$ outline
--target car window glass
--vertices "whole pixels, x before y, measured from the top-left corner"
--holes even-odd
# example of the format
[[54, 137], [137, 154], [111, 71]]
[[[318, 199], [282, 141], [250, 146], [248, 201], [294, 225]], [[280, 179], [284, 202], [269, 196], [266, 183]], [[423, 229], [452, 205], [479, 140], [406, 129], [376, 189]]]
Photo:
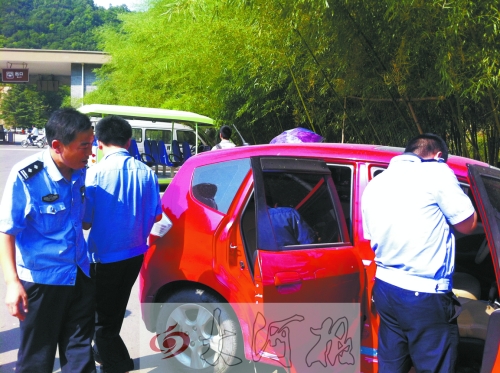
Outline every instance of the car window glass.
[[496, 211], [497, 218], [499, 217], [500, 209], [500, 192], [499, 194], [500, 186], [500, 180], [486, 175], [481, 175], [482, 180], [484, 184], [489, 199], [492, 206]]
[[351, 215], [352, 209], [352, 196], [353, 192], [352, 189], [353, 181], [352, 183], [353, 172], [351, 166], [339, 165], [328, 165], [341, 203], [344, 215], [349, 232], [352, 238], [352, 219]]
[[377, 167], [371, 167], [371, 179], [372, 179], [383, 172], [384, 170], [385, 172], [385, 168]]
[[196, 144], [196, 136], [195, 132], [191, 131], [177, 131], [177, 139], [179, 143], [181, 143], [186, 141], [192, 146]]
[[142, 141], [142, 129], [138, 128], [132, 128], [132, 138], [136, 140], [137, 143], [141, 143]]
[[240, 187], [243, 180], [250, 170], [250, 159], [241, 159], [213, 164], [197, 168], [194, 172], [192, 186], [193, 196], [199, 201], [225, 214], [228, 210], [232, 202], [237, 191]]
[[321, 174], [264, 172], [264, 186], [268, 211], [277, 244], [280, 249], [288, 248], [299, 245], [305, 245], [341, 242], [340, 230], [332, 198], [325, 175]]
[[170, 130], [150, 129], [146, 129], [145, 131], [145, 135], [146, 139], [150, 140], [154, 140], [158, 141], [162, 140], [165, 144], [167, 144], [171, 143], [172, 137], [172, 131]]

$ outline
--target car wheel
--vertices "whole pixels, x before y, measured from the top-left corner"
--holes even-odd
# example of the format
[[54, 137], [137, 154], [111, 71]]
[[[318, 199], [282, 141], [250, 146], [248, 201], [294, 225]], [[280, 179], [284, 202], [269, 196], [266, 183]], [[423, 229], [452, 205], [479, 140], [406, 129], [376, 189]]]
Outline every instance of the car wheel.
[[21, 141], [21, 145], [23, 148], [27, 148], [29, 145], [27, 140], [23, 140]]
[[167, 366], [167, 371], [177, 372], [206, 373], [210, 372], [217, 373], [227, 372], [233, 367], [240, 365], [243, 361], [241, 329], [229, 305], [206, 290], [193, 288], [180, 291], [172, 295], [162, 304], [156, 324], [157, 342], [160, 350], [164, 356], [163, 360]]

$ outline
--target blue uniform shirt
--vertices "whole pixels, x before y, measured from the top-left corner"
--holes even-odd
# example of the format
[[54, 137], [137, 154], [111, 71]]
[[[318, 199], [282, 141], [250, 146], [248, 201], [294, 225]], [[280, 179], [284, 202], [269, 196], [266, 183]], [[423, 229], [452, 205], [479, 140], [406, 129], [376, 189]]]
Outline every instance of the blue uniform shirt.
[[136, 160], [123, 148], [110, 153], [98, 164], [88, 169], [86, 180], [86, 208], [84, 221], [93, 224], [88, 239], [89, 254], [91, 262], [109, 263], [128, 259], [144, 253], [147, 249], [147, 239], [157, 216], [162, 213], [157, 177], [151, 169], [141, 162]]
[[66, 180], [61, 174], [51, 157], [49, 149], [29, 157], [16, 164], [11, 171], [6, 184], [0, 208], [0, 231], [15, 236], [17, 273], [21, 280], [42, 284], [57, 285], [75, 285], [78, 266], [88, 277], [89, 273], [89, 263], [86, 253], [86, 248], [81, 225], [83, 215], [85, 187], [85, 170], [74, 170], [71, 181]]
[[377, 268], [376, 277], [391, 284], [407, 290], [431, 293], [441, 293], [451, 291], [455, 257], [455, 242], [453, 232], [450, 226], [462, 222], [474, 213], [474, 208], [468, 196], [464, 194], [453, 171], [445, 163], [433, 162], [423, 162], [417, 156], [410, 154], [393, 157], [387, 170], [377, 176], [369, 183], [362, 196], [362, 206], [364, 237], [371, 240], [371, 245], [374, 251]]
[[296, 245], [300, 245], [314, 243], [315, 237], [314, 232], [295, 209], [291, 207], [277, 207], [268, 209], [277, 242], [279, 246]]

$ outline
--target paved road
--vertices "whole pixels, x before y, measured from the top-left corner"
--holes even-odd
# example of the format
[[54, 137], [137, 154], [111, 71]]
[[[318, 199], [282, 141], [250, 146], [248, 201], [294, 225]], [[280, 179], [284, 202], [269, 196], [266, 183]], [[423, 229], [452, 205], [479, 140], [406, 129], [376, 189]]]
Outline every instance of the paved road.
[[[128, 348], [136, 368], [135, 372], [152, 372], [156, 373], [163, 372], [161, 355], [151, 350], [149, 342], [154, 335], [146, 330], [141, 318], [138, 281], [133, 288], [131, 298], [129, 302], [121, 334]], [[5, 285], [3, 279], [3, 274], [0, 268], [0, 373], [15, 372], [15, 363], [17, 359], [17, 353], [19, 342], [19, 322], [9, 314], [4, 304], [5, 294]], [[19, 143], [25, 136], [17, 134], [15, 140], [18, 144], [7, 144], [0, 142], [0, 196], [3, 195], [6, 180], [13, 165], [18, 161], [40, 150], [35, 148], [22, 149]], [[271, 367], [259, 365], [255, 366], [245, 363], [244, 369], [238, 369], [238, 373], [256, 373], [270, 373], [276, 371]], [[59, 361], [57, 356], [53, 372], [60, 372]]]

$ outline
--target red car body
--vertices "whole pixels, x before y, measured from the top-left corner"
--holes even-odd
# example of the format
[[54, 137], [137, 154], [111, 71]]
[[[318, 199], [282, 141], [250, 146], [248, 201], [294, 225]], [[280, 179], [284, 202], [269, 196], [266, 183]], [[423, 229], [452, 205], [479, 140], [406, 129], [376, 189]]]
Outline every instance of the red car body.
[[[360, 202], [362, 194], [369, 181], [385, 168], [394, 156], [402, 153], [403, 149], [372, 145], [336, 144], [282, 144], [243, 147], [200, 154], [188, 160], [180, 169], [163, 195], [162, 204], [164, 214], [171, 220], [172, 228], [162, 237], [150, 235], [150, 248], [146, 255], [140, 278], [140, 299], [143, 304], [143, 319], [149, 331], [155, 331], [159, 310], [144, 305], [169, 301], [173, 294], [186, 288], [195, 287], [214, 294], [217, 298], [231, 305], [261, 303], [358, 303], [360, 307], [360, 372], [377, 372], [377, 340], [378, 320], [375, 308], [370, 301], [376, 266], [370, 244], [363, 236]], [[273, 250], [273, 236], [267, 225], [258, 223], [265, 220], [259, 209], [259, 200], [263, 198], [260, 185], [264, 178], [290, 169], [290, 175], [300, 175], [309, 167], [307, 161], [319, 160], [319, 164], [311, 163], [311, 173], [316, 173], [325, 179], [317, 184], [330, 185], [332, 206], [338, 221], [338, 229], [328, 243], [300, 246], [295, 250]], [[491, 264], [497, 291], [500, 285], [500, 270], [499, 231], [498, 220], [488, 223], [487, 213], [492, 205], [470, 187], [475, 185], [469, 165], [488, 173], [495, 183], [493, 188], [500, 186], [500, 171], [475, 160], [450, 155], [448, 163], [467, 192], [470, 188], [483, 223], [484, 231], [489, 243]], [[194, 194], [193, 189], [199, 170], [205, 170], [202, 178], [223, 179], [227, 162], [239, 161], [244, 164], [249, 163], [248, 171], [238, 171], [241, 175], [222, 211]], [[245, 357], [252, 360], [251, 322], [233, 306], [238, 319]], [[260, 230], [255, 237], [255, 250], [252, 258], [248, 248], [252, 233], [244, 233], [245, 219], [257, 221], [255, 229]], [[262, 357], [260, 361], [279, 366], [276, 359]], [[308, 204], [311, 192], [296, 207]], [[284, 184], [276, 184], [286, 195], [288, 191]], [[331, 172], [331, 176], [323, 175], [325, 165]], [[500, 370], [500, 362], [497, 355], [494, 367]], [[245, 214], [253, 208], [257, 218]]]

